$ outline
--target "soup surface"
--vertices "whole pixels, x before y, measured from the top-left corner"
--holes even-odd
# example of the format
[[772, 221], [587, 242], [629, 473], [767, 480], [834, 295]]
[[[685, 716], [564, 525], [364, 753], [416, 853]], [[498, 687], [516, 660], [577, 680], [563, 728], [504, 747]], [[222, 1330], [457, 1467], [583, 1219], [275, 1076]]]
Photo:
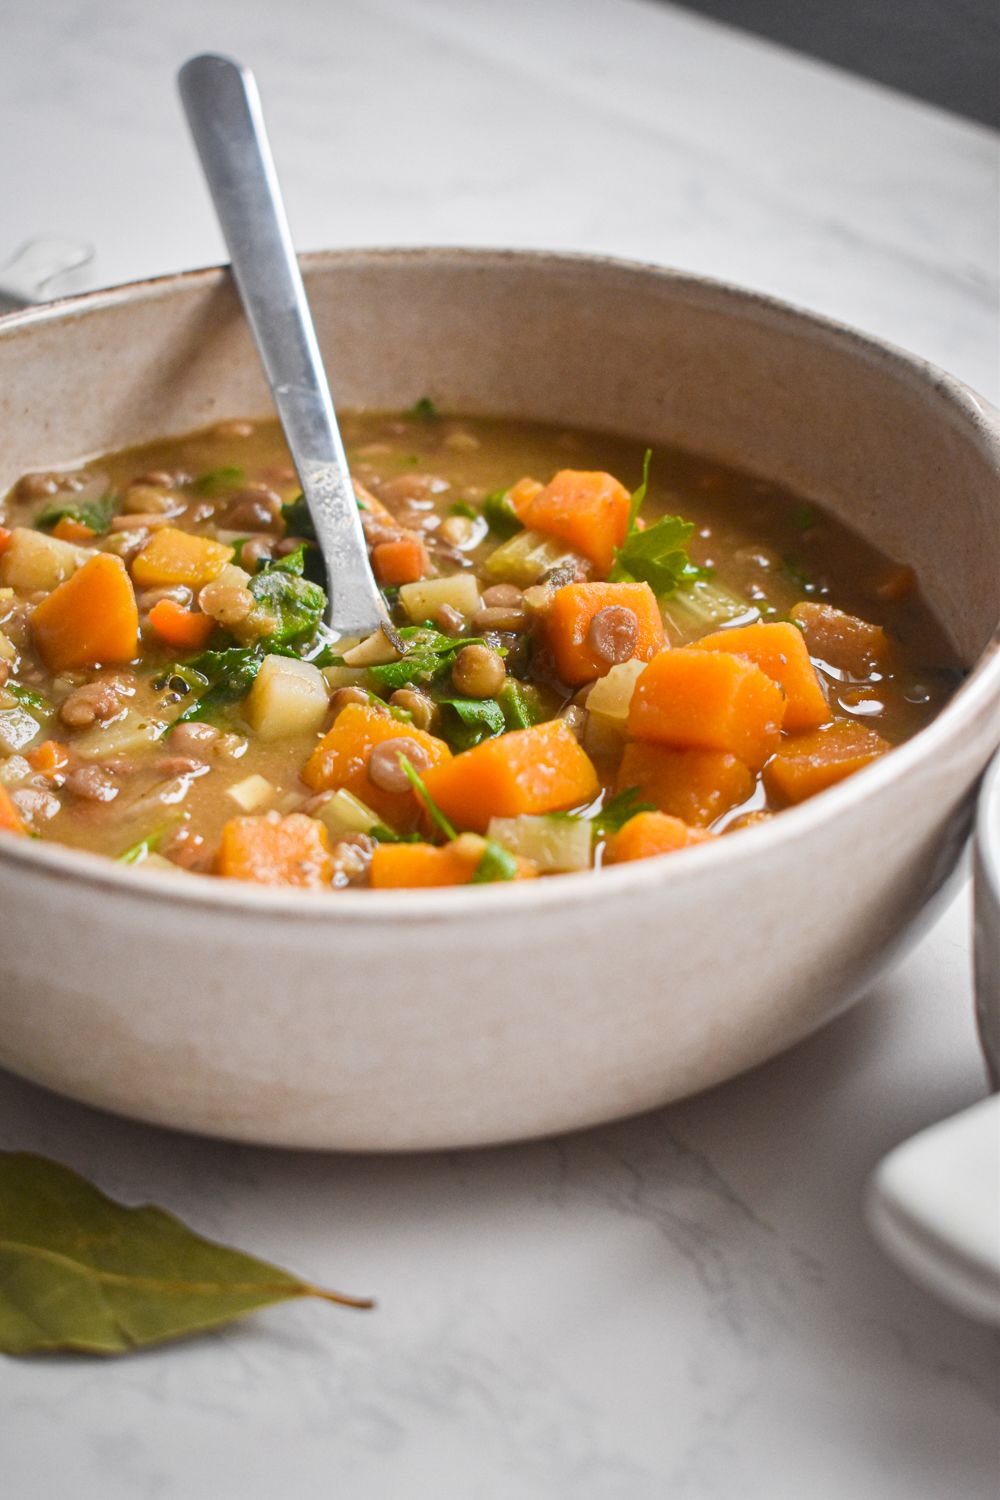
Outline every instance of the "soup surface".
[[404, 415], [354, 414], [342, 422], [373, 566], [389, 602], [400, 639], [332, 640], [322, 623], [324, 578], [295, 474], [276, 423], [235, 422], [18, 481], [0, 511], [0, 826], [141, 865], [323, 889], [475, 883], [568, 872], [680, 849], [766, 818], [850, 775], [926, 724], [960, 680], [959, 665], [906, 566], [889, 561], [810, 502], [757, 479], [664, 447], [652, 453], [645, 487], [642, 446], [602, 434], [440, 415], [426, 399]]

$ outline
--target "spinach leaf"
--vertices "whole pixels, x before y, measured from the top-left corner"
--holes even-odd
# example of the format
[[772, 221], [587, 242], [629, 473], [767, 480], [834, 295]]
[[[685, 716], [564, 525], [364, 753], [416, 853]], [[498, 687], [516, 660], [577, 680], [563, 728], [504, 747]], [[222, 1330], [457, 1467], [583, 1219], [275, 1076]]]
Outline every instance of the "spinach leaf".
[[244, 470], [237, 466], [222, 466], [204, 473], [195, 479], [192, 486], [196, 493], [207, 498], [222, 496], [243, 484], [245, 480]]
[[506, 728], [512, 730], [532, 727], [543, 720], [545, 715], [537, 688], [509, 676], [498, 696], [498, 702], [504, 716]]
[[250, 592], [264, 611], [274, 619], [275, 627], [268, 638], [269, 645], [276, 648], [313, 634], [320, 622], [326, 606], [326, 593], [321, 587], [302, 576], [305, 565], [305, 544], [293, 553], [260, 569], [249, 582]]
[[305, 1295], [358, 1308], [371, 1307], [371, 1301], [322, 1290], [267, 1262], [198, 1235], [171, 1214], [150, 1205], [132, 1207], [117, 1203], [69, 1168], [31, 1153], [0, 1151], [0, 1352], [17, 1356], [65, 1350], [113, 1356], [225, 1325], [258, 1309]]
[[286, 534], [293, 536], [315, 541], [316, 537], [312, 518], [303, 494], [299, 494], [293, 501], [282, 505], [281, 512], [286, 528]]
[[491, 883], [517, 879], [517, 862], [513, 855], [492, 839], [487, 839], [484, 851], [469, 883]]
[[633, 817], [642, 812], [656, 810], [655, 804], [642, 800], [641, 789], [635, 785], [622, 790], [609, 799], [591, 821], [595, 837], [606, 837], [618, 831]]
[[486, 520], [492, 533], [504, 541], [523, 529], [509, 497], [509, 490], [500, 490], [488, 495], [482, 505], [482, 515]]
[[77, 504], [69, 501], [54, 503], [44, 508], [34, 521], [35, 530], [50, 531], [63, 519], [67, 518], [87, 527], [96, 534], [104, 534], [109, 530], [111, 520], [117, 509], [117, 497], [112, 494], [107, 494], [98, 500]]
[[505, 714], [496, 699], [443, 698], [438, 700], [441, 711], [441, 721], [438, 733], [452, 749], [458, 752], [471, 748], [485, 739], [501, 734], [506, 727]]
[[368, 668], [369, 675], [381, 689], [390, 691], [409, 685], [424, 685], [442, 679], [450, 670], [455, 654], [466, 645], [483, 643], [481, 638], [453, 637], [442, 634], [429, 625], [402, 627], [398, 632], [406, 648], [404, 655], [398, 661]]
[[264, 657], [264, 652], [258, 647], [249, 648], [234, 647], [216, 651], [207, 651], [175, 671], [179, 677], [192, 670], [200, 675], [208, 684], [207, 690], [195, 699], [171, 724], [166, 732], [179, 723], [210, 719], [231, 705], [242, 700], [250, 690]]

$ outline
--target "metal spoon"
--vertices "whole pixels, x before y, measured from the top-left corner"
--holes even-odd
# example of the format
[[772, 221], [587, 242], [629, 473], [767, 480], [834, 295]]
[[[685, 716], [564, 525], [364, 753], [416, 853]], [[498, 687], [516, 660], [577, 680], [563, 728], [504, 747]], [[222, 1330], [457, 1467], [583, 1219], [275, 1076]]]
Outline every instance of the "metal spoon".
[[371, 570], [355, 494], [295, 254], [267, 136], [258, 92], [252, 72], [226, 57], [208, 54], [191, 58], [178, 72], [179, 92], [230, 256], [232, 272], [267, 378], [324, 559], [328, 583], [327, 625], [340, 636], [366, 636], [381, 629], [396, 649], [403, 650]]

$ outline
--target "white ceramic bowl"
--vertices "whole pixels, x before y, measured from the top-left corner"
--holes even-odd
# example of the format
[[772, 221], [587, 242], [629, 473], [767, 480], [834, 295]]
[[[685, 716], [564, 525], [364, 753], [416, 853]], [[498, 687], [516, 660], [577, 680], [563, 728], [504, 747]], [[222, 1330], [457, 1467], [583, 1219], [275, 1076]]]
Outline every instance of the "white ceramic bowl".
[[[345, 406], [402, 407], [427, 390], [447, 409], [599, 427], [684, 446], [794, 486], [912, 565], [972, 674], [938, 718], [906, 745], [818, 799], [716, 844], [603, 872], [516, 885], [420, 892], [348, 892], [327, 898], [130, 870], [48, 843], [0, 840], [0, 909], [3, 925], [0, 1064], [93, 1104], [174, 1126], [260, 1142], [366, 1150], [471, 1145], [559, 1131], [646, 1109], [723, 1080], [798, 1040], [851, 1002], [923, 926], [969, 832], [975, 783], [1000, 736], [1000, 437], [994, 413], [949, 377], [885, 345], [756, 295], [660, 270], [586, 258], [458, 250], [323, 254], [306, 259], [306, 280], [338, 401]], [[0, 321], [0, 486], [26, 470], [269, 408], [265, 387], [225, 272], [213, 270], [98, 293]]]

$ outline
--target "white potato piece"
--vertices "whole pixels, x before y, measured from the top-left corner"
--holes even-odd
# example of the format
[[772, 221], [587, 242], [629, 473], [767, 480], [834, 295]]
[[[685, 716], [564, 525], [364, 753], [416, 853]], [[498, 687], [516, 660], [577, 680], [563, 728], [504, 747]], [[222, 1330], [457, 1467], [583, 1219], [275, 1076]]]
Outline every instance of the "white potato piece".
[[367, 668], [332, 665], [321, 669], [323, 677], [330, 692], [345, 686], [355, 686], [366, 687], [369, 681]]
[[8, 788], [17, 787], [34, 778], [36, 774], [26, 758], [18, 754], [12, 754], [5, 758], [0, 758], [0, 785]]
[[146, 718], [135, 710], [128, 710], [122, 716], [105, 724], [97, 724], [72, 739], [72, 749], [84, 760], [100, 759], [107, 756], [126, 755], [143, 749], [156, 742], [166, 727], [163, 721]]
[[320, 670], [310, 663], [290, 657], [271, 655], [264, 658], [243, 708], [243, 716], [261, 740], [272, 741], [297, 734], [312, 733], [319, 729], [327, 712], [329, 699], [328, 688]]
[[386, 664], [399, 659], [399, 653], [380, 628], [356, 644], [340, 652], [347, 667], [358, 668]]
[[592, 861], [592, 830], [588, 821], [537, 815], [523, 815], [513, 818], [491, 818], [487, 835], [510, 853], [532, 861], [544, 872], [568, 872], [590, 869]]
[[441, 578], [428, 579], [404, 585], [399, 589], [399, 599], [411, 621], [416, 624], [433, 618], [437, 610], [447, 604], [469, 619], [483, 607], [479, 583], [473, 574], [465, 572]]
[[360, 799], [344, 789], [340, 789], [319, 808], [317, 815], [332, 836], [337, 839], [350, 832], [368, 832], [381, 821], [377, 814]]
[[29, 746], [41, 732], [39, 722], [22, 706], [0, 710], [0, 752], [7, 754], [14, 754]]
[[0, 584], [27, 591], [50, 591], [74, 573], [82, 563], [95, 554], [93, 548], [82, 548], [28, 528], [16, 527], [12, 532], [10, 541], [0, 561]]
[[0, 629], [0, 658], [9, 663], [13, 663], [17, 660], [18, 652], [9, 637]]
[[277, 794], [274, 785], [262, 775], [254, 773], [226, 789], [226, 793], [244, 812], [251, 812], [272, 802]]

